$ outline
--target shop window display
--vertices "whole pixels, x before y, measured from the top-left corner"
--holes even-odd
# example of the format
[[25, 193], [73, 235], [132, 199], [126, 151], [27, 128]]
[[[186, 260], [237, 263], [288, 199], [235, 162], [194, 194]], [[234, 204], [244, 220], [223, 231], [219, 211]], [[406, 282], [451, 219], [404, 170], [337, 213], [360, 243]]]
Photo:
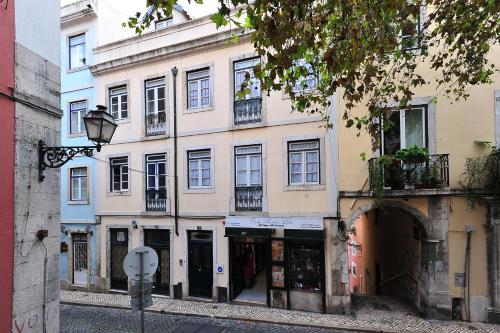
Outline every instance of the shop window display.
[[320, 248], [309, 245], [304, 242], [295, 242], [290, 250], [290, 289], [300, 291], [321, 292], [321, 257]]

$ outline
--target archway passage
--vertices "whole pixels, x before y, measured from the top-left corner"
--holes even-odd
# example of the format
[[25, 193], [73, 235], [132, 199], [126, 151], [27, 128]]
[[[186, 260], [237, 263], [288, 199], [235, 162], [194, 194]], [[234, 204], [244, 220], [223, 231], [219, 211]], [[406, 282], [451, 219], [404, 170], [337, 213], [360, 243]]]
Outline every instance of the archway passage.
[[422, 279], [422, 262], [421, 264], [423, 242], [428, 238], [425, 229], [415, 216], [398, 207], [385, 207], [373, 209], [362, 214], [354, 220], [350, 228], [348, 246], [348, 254], [350, 289], [354, 303], [362, 303], [368, 300], [377, 303], [377, 298], [387, 300], [388, 298], [399, 301], [403, 304], [409, 304], [414, 310], [421, 311], [425, 300], [421, 300], [421, 294], [425, 285]]

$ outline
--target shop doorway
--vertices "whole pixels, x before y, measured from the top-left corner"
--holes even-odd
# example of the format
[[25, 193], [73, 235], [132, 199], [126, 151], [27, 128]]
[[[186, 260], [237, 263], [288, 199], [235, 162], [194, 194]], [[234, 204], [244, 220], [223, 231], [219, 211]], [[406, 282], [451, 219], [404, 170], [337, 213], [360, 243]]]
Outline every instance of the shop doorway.
[[170, 292], [170, 230], [148, 229], [144, 229], [144, 245], [153, 248], [156, 252], [158, 256], [158, 266], [157, 270], [153, 276], [153, 293], [156, 294], [169, 296]]
[[88, 282], [88, 253], [87, 238], [87, 234], [81, 233], [72, 233], [73, 241], [73, 247], [72, 251], [73, 257], [73, 284], [80, 286], [86, 286]]
[[269, 238], [256, 238], [248, 237], [240, 238], [230, 238], [231, 264], [231, 280], [232, 300], [236, 302], [260, 304], [264, 305], [268, 304], [268, 277], [269, 242]]
[[128, 252], [128, 229], [110, 229], [111, 244], [110, 245], [110, 285], [111, 289], [120, 290], [128, 290], [128, 279], [123, 269], [123, 262]]
[[189, 296], [208, 298], [212, 298], [213, 280], [213, 235], [212, 231], [188, 231], [188, 250], [189, 254], [188, 259], [188, 269], [189, 291]]

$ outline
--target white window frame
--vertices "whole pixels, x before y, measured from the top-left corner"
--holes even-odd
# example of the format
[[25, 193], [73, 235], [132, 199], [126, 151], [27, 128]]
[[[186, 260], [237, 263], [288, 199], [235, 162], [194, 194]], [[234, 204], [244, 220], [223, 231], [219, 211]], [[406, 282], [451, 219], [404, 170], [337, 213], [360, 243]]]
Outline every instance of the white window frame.
[[[233, 61], [233, 88], [234, 100], [236, 101], [240, 100], [236, 97], [241, 88], [241, 84], [237, 84], [237, 75], [243, 73], [244, 76], [249, 71], [251, 84], [250, 82], [249, 86], [252, 93], [245, 95], [244, 100], [253, 99], [262, 97], [262, 93], [260, 85], [260, 81], [254, 76], [254, 72], [253, 67], [256, 65], [261, 63], [260, 57], [252, 57], [254, 58], [249, 58], [238, 60]], [[258, 93], [253, 94], [253, 91], [258, 91]]]
[[[288, 184], [292, 186], [303, 185], [319, 185], [321, 182], [321, 165], [320, 142], [319, 138], [314, 140], [292, 141], [287, 142], [288, 158]], [[317, 152], [317, 158], [316, 162], [317, 166], [317, 171], [312, 173], [317, 173], [317, 181], [307, 182], [307, 174], [312, 172], [307, 172], [307, 163], [313, 163], [315, 162], [307, 162], [307, 154], [313, 152]], [[301, 180], [298, 182], [292, 182], [292, 174], [297, 174], [297, 172], [292, 172], [292, 164], [296, 164], [298, 162], [292, 162], [292, 154], [301, 154], [301, 161], [299, 162], [302, 166], [301, 171]], [[315, 143], [318, 145], [314, 148], [302, 149], [293, 149], [291, 145], [298, 144], [309, 144]]]
[[[410, 112], [413, 110], [418, 109], [422, 109], [422, 121], [423, 131], [422, 136], [423, 134], [422, 141], [424, 143], [424, 147], [428, 147], [429, 144], [427, 139], [428, 133], [428, 127], [427, 118], [428, 110], [425, 106], [421, 105], [413, 105], [409, 111]], [[393, 111], [395, 112], [399, 112], [400, 138], [400, 145], [401, 145], [400, 149], [408, 148], [406, 144], [406, 114], [407, 110]], [[381, 155], [383, 155], [385, 151], [385, 132], [383, 129], [381, 132], [382, 137], [380, 142], [382, 142], [381, 147]], [[383, 128], [383, 121], [382, 124], [382, 130]]]
[[[70, 179], [69, 190], [69, 196], [70, 200], [68, 200], [74, 202], [77, 201], [88, 201], [89, 197], [89, 191], [88, 172], [88, 168], [86, 167], [71, 167], [73, 168], [69, 168], [69, 175]], [[77, 180], [79, 190], [78, 197], [74, 197], [73, 194], [74, 187], [73, 180]], [[75, 171], [76, 170], [84, 170], [84, 175], [73, 175], [73, 171]], [[85, 187], [86, 191], [86, 196], [84, 197], [83, 198], [82, 191]], [[86, 185], [87, 186], [82, 186], [83, 179], [85, 179]]]
[[[210, 68], [202, 68], [187, 72], [186, 74], [187, 90], [187, 106], [188, 110], [195, 110], [208, 107], [211, 105], [211, 85]], [[202, 89], [208, 89], [208, 93], [206, 97], [208, 100], [206, 104], [202, 104]], [[192, 99], [190, 95], [192, 91], [196, 91], [196, 97], [197, 105], [192, 107], [191, 103]], [[196, 88], [192, 90], [190, 86], [192, 83], [196, 83]], [[204, 82], [208, 83], [206, 88], [202, 88], [202, 83]]]
[[[87, 66], [86, 44], [86, 34], [84, 31], [84, 33], [68, 36], [68, 68], [71, 70]], [[82, 61], [77, 64], [74, 65], [76, 66], [72, 66], [72, 49], [81, 47], [83, 44], [83, 57]], [[74, 45], [70, 45], [72, 40], [83, 36], [83, 42]]]
[[[235, 146], [235, 179], [236, 187], [243, 187], [262, 186], [262, 145], [252, 145], [250, 146]], [[238, 170], [238, 159], [244, 159], [246, 166], [245, 170], [246, 176], [246, 184], [238, 184], [238, 174], [241, 170]], [[251, 171], [259, 171], [259, 182], [255, 184], [251, 184]], [[251, 157], [259, 157], [259, 169], [251, 169]], [[252, 151], [244, 152], [245, 148], [247, 150], [254, 150]]]
[[423, 41], [417, 39], [413, 45], [409, 45], [408, 47], [404, 47], [404, 40], [407, 39], [416, 38], [420, 38], [420, 36], [423, 32], [423, 15], [424, 17], [422, 10], [423, 8], [425, 11], [425, 6], [421, 5], [420, 8], [418, 15], [416, 18], [415, 27], [415, 35], [409, 34], [404, 34], [404, 30], [401, 30], [400, 37], [400, 42], [403, 49], [410, 50], [416, 50], [420, 48], [421, 46], [420, 42], [421, 43]]
[[[166, 81], [164, 77], [161, 78], [153, 79], [145, 81], [144, 85], [145, 87], [145, 103], [146, 115], [150, 115], [154, 114], [157, 115], [160, 113], [166, 113], [167, 106], [166, 101]], [[148, 102], [153, 102], [154, 106], [154, 111], [148, 110]], [[159, 102], [163, 100], [164, 104], [164, 109], [161, 111], [159, 111]], [[151, 100], [148, 99], [148, 91], [153, 91], [153, 99]], [[160, 88], [164, 90], [163, 94], [163, 98], [159, 98], [159, 92]]]
[[[86, 115], [87, 111], [87, 101], [85, 100], [80, 100], [78, 101], [73, 101], [69, 103], [70, 115], [70, 119], [69, 126], [70, 128], [69, 133], [72, 134], [79, 134], [85, 132], [85, 128], [83, 118]], [[74, 118], [73, 114], [76, 113], [77, 125], [77, 130], [73, 130], [73, 118]], [[76, 105], [80, 103], [83, 103], [84, 107], [82, 108], [75, 108], [73, 111], [73, 105]]]
[[[188, 171], [187, 184], [187, 189], [208, 189], [212, 188], [213, 179], [212, 178], [212, 158], [211, 149], [201, 149], [199, 150], [191, 150], [187, 151], [187, 167]], [[202, 167], [204, 161], [208, 161], [209, 169], [208, 168], [209, 180], [209, 185], [203, 185], [203, 179], [202, 174], [204, 169]], [[191, 179], [195, 177], [191, 177], [192, 172], [191, 163], [192, 161], [196, 161], [197, 166], [195, 170], [198, 170], [197, 185], [191, 185]], [[197, 158], [195, 154], [200, 154]]]
[[156, 21], [155, 22], [155, 31], [161, 30], [169, 27], [172, 26], [173, 22], [173, 17], [170, 17]]
[[[166, 153], [162, 153], [158, 154], [150, 154], [146, 155], [146, 190], [167, 190], [167, 178], [168, 174], [167, 155]], [[160, 175], [159, 170], [159, 164], [164, 162], [165, 166], [165, 173]], [[160, 187], [159, 183], [159, 179], [161, 176], [165, 177], [165, 187]], [[149, 183], [149, 177], [155, 176], [155, 182], [154, 187], [151, 187]], [[149, 166], [154, 164], [155, 169], [154, 174], [149, 174]]]
[[[130, 181], [129, 156], [122, 156], [120, 157], [116, 157], [110, 158], [110, 192], [120, 193], [123, 192], [128, 192], [130, 189]], [[115, 167], [120, 167], [119, 176], [120, 177], [119, 184], [119, 189], [115, 189]], [[126, 160], [126, 162], [117, 162], [117, 160]], [[124, 180], [124, 175], [127, 175], [127, 181]], [[126, 181], [127, 186], [126, 188], [123, 186]]]
[[[128, 104], [128, 91], [126, 85], [122, 85], [110, 88], [109, 89], [109, 111], [115, 120], [129, 119]], [[116, 103], [113, 103], [113, 98], [117, 98], [117, 106], [116, 117], [112, 106]], [[123, 95], [125, 99], [126, 108], [122, 108], [123, 103], [122, 99]], [[123, 116], [125, 112], [126, 116]]]
[[[294, 65], [297, 66], [301, 66], [306, 68], [310, 73], [310, 74], [305, 77], [300, 77], [296, 82], [294, 88], [293, 86], [293, 91], [296, 93], [316, 90], [317, 85], [318, 83], [318, 79], [317, 75], [313, 72], [312, 73], [311, 65], [308, 63], [303, 59], [298, 59], [300, 60], [295, 61]], [[308, 80], [309, 81], [313, 81], [315, 83], [311, 86], [307, 85]], [[302, 84], [305, 80], [307, 87], [302, 87]]]

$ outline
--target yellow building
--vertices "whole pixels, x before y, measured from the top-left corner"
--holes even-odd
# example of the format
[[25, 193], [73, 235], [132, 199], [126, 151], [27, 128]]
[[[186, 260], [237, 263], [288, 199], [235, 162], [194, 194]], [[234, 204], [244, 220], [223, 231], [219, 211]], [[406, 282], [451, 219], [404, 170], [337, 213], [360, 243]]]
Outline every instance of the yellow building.
[[[187, 20], [135, 37], [100, 46], [94, 50], [95, 64], [91, 69], [95, 79], [96, 103], [107, 105], [119, 125], [112, 141], [97, 156], [95, 195], [96, 213], [100, 222], [100, 256], [98, 260], [97, 285], [99, 290], [127, 290], [127, 279], [121, 268], [124, 255], [134, 247], [145, 244], [156, 249], [160, 258], [160, 268], [155, 276], [155, 292], [176, 298], [255, 303], [278, 307], [322, 312], [333, 307], [332, 276], [325, 263], [331, 260], [330, 232], [337, 212], [336, 168], [333, 151], [337, 149], [333, 131], [327, 130], [319, 117], [292, 112], [289, 98], [282, 93], [262, 94], [257, 81], [253, 81], [250, 94], [242, 101], [234, 96], [245, 76], [259, 60], [246, 34], [237, 44], [227, 42], [232, 32], [228, 30], [216, 30], [209, 17]], [[178, 208], [176, 213], [176, 180]], [[181, 13], [175, 11], [174, 21]]]
[[[414, 144], [428, 147], [431, 156], [416, 173], [419, 179], [431, 169], [433, 178], [419, 185], [381, 182], [386, 191], [383, 209], [377, 206], [373, 197], [374, 172], [369, 176], [369, 164], [376, 170], [377, 160], [361, 160], [360, 153], [371, 148], [369, 137], [344, 128], [341, 117], [345, 108], [340, 98], [332, 96], [332, 109], [324, 111], [339, 121], [327, 130], [319, 116], [292, 113], [289, 97], [279, 92], [263, 94], [256, 80], [252, 81], [251, 92], [243, 101], [234, 97], [244, 77], [260, 59], [245, 33], [237, 43], [227, 42], [233, 32], [224, 28], [217, 30], [208, 17], [192, 20], [175, 11], [172, 23], [160, 23], [154, 31], [94, 48], [95, 65], [90, 69], [95, 76], [96, 102], [107, 105], [119, 125], [112, 141], [97, 156], [95, 190], [97, 219], [100, 223], [97, 289], [104, 291], [128, 289], [127, 279], [121, 267], [124, 256], [131, 249], [144, 244], [152, 247], [159, 253], [160, 263], [154, 282], [156, 293], [180, 299], [201, 299], [217, 302], [255, 303], [275, 307], [323, 312], [350, 313], [351, 298], [350, 276], [353, 272], [347, 252], [352, 250], [351, 235], [361, 228], [363, 236], [355, 251], [364, 257], [357, 294], [394, 296], [411, 299], [421, 312], [431, 317], [452, 319], [470, 314], [471, 320], [493, 320], [500, 309], [498, 226], [494, 227], [494, 210], [483, 201], [469, 212], [459, 180], [466, 157], [487, 153], [473, 144], [474, 140], [494, 141], [499, 136], [500, 96], [497, 86], [473, 87], [469, 101], [452, 104], [441, 98], [434, 104], [435, 87], [420, 88], [413, 102], [414, 108], [406, 113], [396, 113], [399, 132], [385, 133], [381, 150], [374, 158]], [[466, 256], [467, 235], [470, 235], [470, 256]], [[315, 78], [305, 78], [313, 90]], [[465, 257], [470, 259], [466, 270]]]

